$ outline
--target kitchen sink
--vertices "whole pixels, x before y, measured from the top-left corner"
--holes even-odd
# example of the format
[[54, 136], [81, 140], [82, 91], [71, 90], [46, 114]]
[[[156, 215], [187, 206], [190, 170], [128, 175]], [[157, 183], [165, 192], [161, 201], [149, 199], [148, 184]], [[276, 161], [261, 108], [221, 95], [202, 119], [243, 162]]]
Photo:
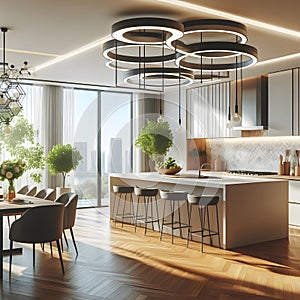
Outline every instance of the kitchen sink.
[[198, 174], [175, 174], [177, 175], [173, 175], [172, 177], [185, 178], [202, 179], [221, 179], [221, 177], [206, 175], [201, 175], [199, 178]]

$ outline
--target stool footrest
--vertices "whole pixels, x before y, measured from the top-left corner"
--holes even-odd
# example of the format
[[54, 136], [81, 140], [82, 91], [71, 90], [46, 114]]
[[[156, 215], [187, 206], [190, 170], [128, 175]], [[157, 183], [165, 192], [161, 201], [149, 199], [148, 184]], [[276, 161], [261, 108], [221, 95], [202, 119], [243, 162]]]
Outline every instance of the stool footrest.
[[[175, 222], [171, 223], [173, 222], [167, 222], [169, 223], [164, 222], [163, 225], [165, 226], [172, 225], [173, 223], [173, 229], [187, 228], [192, 226], [189, 225], [184, 223]], [[180, 224], [180, 226], [176, 227], [174, 227], [175, 224]]]
[[159, 219], [158, 218], [146, 217], [148, 218], [144, 217], [138, 217], [140, 218], [136, 218], [136, 222], [148, 223], [155, 222], [159, 222]]
[[133, 214], [127, 213], [129, 214], [119, 214], [115, 215], [115, 218], [134, 218], [135, 217], [134, 214]]

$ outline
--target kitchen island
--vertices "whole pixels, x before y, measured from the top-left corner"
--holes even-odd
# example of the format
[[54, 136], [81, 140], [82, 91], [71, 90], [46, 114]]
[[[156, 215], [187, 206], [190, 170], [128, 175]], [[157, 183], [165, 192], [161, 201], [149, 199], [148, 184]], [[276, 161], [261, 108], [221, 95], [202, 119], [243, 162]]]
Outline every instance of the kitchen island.
[[[188, 172], [172, 176], [162, 175], [154, 172], [119, 174], [110, 174], [110, 196], [111, 218], [114, 218], [112, 211], [114, 198], [112, 187], [114, 185], [129, 185], [167, 190], [177, 190], [206, 195], [217, 195], [220, 199], [218, 206], [220, 229], [221, 245], [223, 249], [228, 249], [261, 242], [284, 238], [288, 237], [288, 180], [255, 177], [251, 177], [232, 175], [222, 173], [205, 172], [203, 177], [199, 179], [196, 172], [190, 171]], [[200, 226], [196, 212], [192, 217], [192, 226]], [[157, 199], [161, 213], [163, 204], [161, 199]], [[217, 245], [217, 240], [213, 240], [213, 244]], [[184, 222], [187, 216], [183, 216]], [[212, 219], [211, 224], [216, 223]], [[200, 240], [196, 236], [194, 240]]]

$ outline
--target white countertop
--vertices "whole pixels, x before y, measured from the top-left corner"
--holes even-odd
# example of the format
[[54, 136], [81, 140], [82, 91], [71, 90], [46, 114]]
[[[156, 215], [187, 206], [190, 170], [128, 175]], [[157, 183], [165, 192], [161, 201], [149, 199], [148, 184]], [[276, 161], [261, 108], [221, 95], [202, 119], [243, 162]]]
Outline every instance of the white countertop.
[[182, 171], [175, 175], [163, 175], [156, 172], [127, 173], [125, 174], [110, 174], [110, 176], [115, 177], [127, 179], [132, 179], [146, 181], [158, 182], [178, 184], [210, 187], [217, 188], [223, 188], [229, 185], [248, 184], [254, 183], [275, 182], [281, 179], [275, 179], [263, 177], [231, 175], [225, 172], [209, 172], [203, 171], [201, 174], [204, 176], [210, 176], [207, 178], [198, 178], [198, 171]]

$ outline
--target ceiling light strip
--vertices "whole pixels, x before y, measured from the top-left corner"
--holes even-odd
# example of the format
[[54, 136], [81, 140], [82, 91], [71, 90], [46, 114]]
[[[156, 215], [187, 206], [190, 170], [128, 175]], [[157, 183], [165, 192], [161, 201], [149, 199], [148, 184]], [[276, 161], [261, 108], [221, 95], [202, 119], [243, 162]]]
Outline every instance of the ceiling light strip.
[[112, 36], [108, 35], [100, 39], [90, 43], [80, 48], [74, 50], [58, 57], [54, 59], [35, 67], [30, 70], [30, 71], [34, 72], [39, 71], [45, 68], [65, 60], [82, 53], [92, 49], [98, 47], [112, 38], [110, 37]]
[[273, 31], [275, 32], [300, 38], [300, 32], [292, 30], [282, 27], [263, 22], [248, 18], [242, 17], [238, 15], [233, 14], [218, 10], [195, 4], [192, 4], [188, 2], [177, 0], [154, 0], [157, 2], [165, 3], [165, 4], [174, 6], [174, 5], [185, 9], [189, 9], [202, 12], [216, 16], [231, 19], [233, 19], [239, 22], [242, 22], [253, 26], [258, 27], [261, 29]]
[[[58, 54], [54, 54], [39, 52], [29, 51], [23, 50], [11, 49], [5, 48], [6, 52], [19, 53], [33, 55], [45, 56], [52, 57], [57, 57], [59, 56]], [[1, 51], [3, 51], [3, 48], [0, 48]]]
[[257, 66], [258, 67], [262, 65], [268, 64], [272, 64], [283, 61], [292, 59], [296, 59], [300, 58], [300, 52], [298, 53], [296, 53], [289, 55], [284, 56], [271, 59], [259, 62], [260, 63], [257, 63], [255, 67]]

